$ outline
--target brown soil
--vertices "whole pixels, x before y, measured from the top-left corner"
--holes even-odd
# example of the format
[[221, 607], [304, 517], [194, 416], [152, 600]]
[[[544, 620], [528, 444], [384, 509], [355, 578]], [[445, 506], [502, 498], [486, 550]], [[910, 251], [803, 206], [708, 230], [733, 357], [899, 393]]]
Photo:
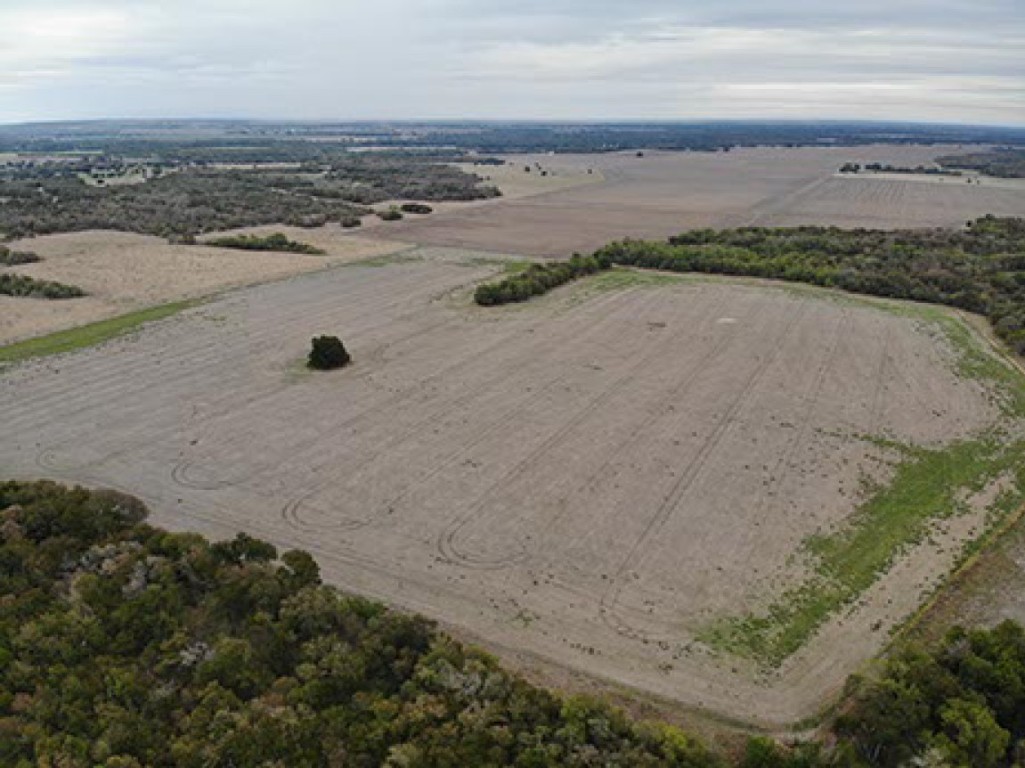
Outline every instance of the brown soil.
[[36, 252], [44, 260], [8, 269], [13, 272], [79, 286], [88, 293], [88, 297], [61, 301], [0, 296], [0, 344], [56, 331], [174, 300], [206, 295], [231, 287], [272, 280], [362, 258], [387, 254], [406, 247], [402, 244], [345, 236], [337, 226], [320, 230], [298, 230], [286, 227], [260, 228], [270, 231], [283, 231], [297, 239], [319, 245], [329, 253], [319, 256], [245, 251], [197, 246], [171, 245], [157, 237], [105, 231], [94, 231], [44, 236], [14, 243], [11, 248]]
[[[855, 436], [868, 433], [931, 446], [967, 435], [994, 417], [984, 390], [952, 373], [946, 349], [912, 320], [856, 302], [824, 300], [819, 293], [712, 280], [598, 291], [586, 280], [526, 305], [484, 311], [469, 304], [469, 284], [494, 272], [467, 253], [424, 248], [384, 266], [356, 265], [242, 290], [97, 348], [23, 364], [0, 374], [1, 462], [7, 476], [39, 476], [121, 488], [149, 502], [157, 524], [224, 537], [241, 530], [314, 552], [331, 582], [425, 614], [503, 648], [704, 711], [771, 725], [787, 724], [814, 713], [856, 668], [884, 645], [887, 631], [912, 611], [948, 563], [933, 550], [915, 549], [884, 578], [856, 611], [833, 621], [777, 675], [767, 679], [742, 660], [707, 652], [693, 634], [715, 617], [762, 606], [802, 575], [792, 557], [806, 535], [847, 518], [857, 503], [860, 477], [876, 472], [881, 449]], [[310, 374], [300, 365], [311, 335], [337, 333], [353, 354], [354, 366], [328, 374]], [[963, 543], [972, 532], [953, 528], [948, 545]]]
[[[458, 207], [421, 219], [410, 218], [373, 231], [408, 242], [547, 256], [565, 256], [574, 251], [590, 251], [616, 238], [660, 238], [691, 228], [807, 224], [893, 228], [961, 225], [965, 220], [986, 214], [1025, 215], [1025, 180], [976, 179], [909, 176], [888, 174], [838, 175], [837, 170], [845, 161], [916, 166], [950, 151], [950, 147], [869, 146], [854, 148], [747, 148], [724, 153], [648, 152], [640, 159], [633, 153], [508, 156], [509, 165], [496, 169], [476, 168], [509, 194], [506, 198]], [[536, 163], [556, 174], [546, 178], [539, 177]]]

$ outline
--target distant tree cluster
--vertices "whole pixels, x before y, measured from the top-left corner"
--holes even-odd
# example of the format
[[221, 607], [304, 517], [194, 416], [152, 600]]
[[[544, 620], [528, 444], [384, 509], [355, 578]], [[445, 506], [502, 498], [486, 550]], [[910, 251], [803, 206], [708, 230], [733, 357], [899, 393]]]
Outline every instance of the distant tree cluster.
[[938, 158], [938, 162], [946, 167], [974, 170], [989, 176], [1004, 178], [1025, 178], [1025, 149], [1021, 148], [1005, 147], [986, 151], [945, 156]]
[[333, 154], [322, 164], [306, 164], [291, 170], [272, 167], [245, 169], [234, 167], [187, 166], [174, 173], [155, 176], [140, 184], [99, 187], [85, 184], [71, 166], [51, 165], [0, 168], [4, 202], [0, 206], [0, 234], [10, 238], [89, 229], [110, 229], [162, 236], [177, 241], [207, 232], [273, 223], [317, 227], [328, 222], [350, 221], [370, 212], [365, 206], [388, 199], [467, 200], [500, 195], [496, 188], [482, 185], [480, 176], [464, 172], [450, 164], [403, 156], [359, 157]]
[[681, 272], [700, 272], [773, 278], [837, 288], [858, 293], [948, 305], [984, 315], [990, 320], [997, 334], [1017, 352], [1025, 354], [1025, 219], [987, 216], [970, 223], [964, 230], [846, 230], [830, 227], [767, 228], [754, 227], [729, 230], [697, 230], [673, 237], [667, 242], [625, 240], [603, 247], [595, 254], [609, 263]]
[[434, 209], [430, 206], [422, 203], [410, 202], [412, 203], [404, 203], [400, 206], [400, 210], [405, 213], [409, 213], [423, 215], [432, 213]]
[[697, 741], [669, 726], [638, 723], [595, 699], [576, 697], [561, 698], [504, 671], [491, 656], [460, 645], [420, 617], [403, 614], [321, 584], [316, 562], [304, 551], [279, 552], [270, 544], [244, 535], [212, 545], [199, 535], [170, 533], [144, 524], [146, 510], [138, 501], [117, 493], [69, 489], [50, 483], [0, 483], [0, 765], [21, 768], [36, 766], [136, 768], [231, 766], [350, 766], [354, 768], [451, 766], [606, 766], [703, 768], [723, 764]]
[[962, 172], [941, 167], [920, 165], [912, 167], [904, 166], [894, 166], [889, 164], [875, 163], [868, 163], [863, 166], [857, 163], [848, 162], [843, 164], [839, 169], [840, 173], [849, 174], [856, 174], [863, 171], [878, 173], [913, 174], [948, 176], [962, 176]]
[[11, 238], [88, 229], [110, 229], [155, 235], [179, 240], [206, 232], [265, 224], [280, 223], [300, 226], [339, 220], [343, 217], [362, 213], [364, 209], [339, 201], [326, 201], [311, 196], [286, 193], [271, 185], [258, 172], [190, 170], [164, 176], [136, 185], [101, 188], [88, 186], [76, 178], [60, 177], [3, 184], [6, 203], [0, 205], [0, 231]]
[[13, 266], [37, 262], [41, 260], [38, 255], [32, 252], [16, 251], [11, 251], [7, 246], [0, 245], [0, 266]]
[[7, 273], [0, 273], [0, 295], [35, 298], [52, 299], [66, 299], [84, 296], [85, 292], [80, 288], [53, 281], [41, 280], [23, 275]]
[[205, 241], [204, 245], [219, 247], [246, 250], [284, 252], [314, 255], [321, 255], [325, 253], [323, 249], [304, 243], [292, 240], [282, 233], [274, 233], [266, 236], [252, 235], [222, 236]]
[[567, 261], [542, 264], [532, 264], [523, 272], [509, 276], [499, 281], [478, 286], [474, 295], [475, 302], [482, 306], [491, 306], [524, 301], [547, 292], [574, 279], [608, 269], [611, 263], [603, 252], [587, 258], [576, 253]]

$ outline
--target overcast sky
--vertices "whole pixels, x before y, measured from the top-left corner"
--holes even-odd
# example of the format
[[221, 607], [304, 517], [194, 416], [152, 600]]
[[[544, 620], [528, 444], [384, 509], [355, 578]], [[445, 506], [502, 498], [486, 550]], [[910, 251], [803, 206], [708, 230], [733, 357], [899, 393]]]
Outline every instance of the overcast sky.
[[720, 0], [139, 0], [0, 0], [0, 122], [105, 117], [234, 117], [324, 119], [424, 118], [575, 119], [630, 118], [672, 119], [758, 117], [891, 119], [1025, 125], [1025, 0]]

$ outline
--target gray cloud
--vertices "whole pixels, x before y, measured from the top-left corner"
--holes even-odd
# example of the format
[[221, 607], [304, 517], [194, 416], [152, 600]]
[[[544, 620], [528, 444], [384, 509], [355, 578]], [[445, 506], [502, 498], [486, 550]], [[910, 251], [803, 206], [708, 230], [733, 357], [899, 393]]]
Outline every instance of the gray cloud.
[[120, 0], [6, 0], [0, 8], [0, 121], [113, 116], [230, 116], [314, 118], [415, 118], [419, 117], [590, 118], [805, 117], [903, 119], [1025, 124], [1025, 14], [1019, 0], [862, 2], [843, 4], [740, 0], [715, 4], [675, 0], [521, 0], [380, 0], [375, 3], [329, 0]]

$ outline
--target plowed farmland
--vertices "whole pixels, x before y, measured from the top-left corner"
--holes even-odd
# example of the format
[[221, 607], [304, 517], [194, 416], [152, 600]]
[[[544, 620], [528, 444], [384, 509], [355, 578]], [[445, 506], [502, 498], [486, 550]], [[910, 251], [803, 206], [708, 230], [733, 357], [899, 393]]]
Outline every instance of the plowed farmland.
[[481, 249], [499, 252], [564, 257], [575, 250], [586, 252], [623, 237], [648, 239], [673, 235], [688, 229], [711, 227], [817, 225], [889, 228], [958, 227], [971, 218], [987, 214], [1025, 216], [1025, 180], [933, 176], [906, 174], [838, 174], [844, 162], [880, 163], [914, 167], [928, 164], [951, 148], [879, 145], [858, 147], [740, 148], [725, 152], [659, 152], [574, 155], [512, 155], [500, 169], [476, 169], [508, 193], [507, 197], [447, 210], [443, 215], [399, 222], [373, 233], [415, 243]]
[[[159, 525], [228, 537], [239, 529], [315, 553], [332, 582], [425, 613], [498, 649], [510, 648], [690, 705], [764, 723], [785, 724], [815, 712], [953, 566], [961, 551], [992, 523], [1015, 482], [989, 454], [972, 457], [986, 471], [948, 476], [957, 504], [926, 538], [877, 520], [881, 534], [893, 533], [887, 560], [859, 589], [816, 614], [810, 609], [766, 629], [764, 617], [794, 594], [826, 594], [820, 567], [853, 547], [873, 504], [923, 463], [1000, 433], [1018, 440], [1022, 428], [993, 382], [965, 366], [966, 344], [982, 367], [1001, 365], [962, 324], [942, 313], [765, 284], [613, 273], [587, 279], [526, 305], [484, 310], [471, 305], [471, 285], [497, 271], [474, 253], [422, 247], [388, 263], [358, 264], [238, 291], [99, 347], [15, 366], [0, 374], [0, 463], [6, 475], [60, 479], [123, 489], [147, 500]], [[315, 375], [301, 366], [311, 335], [341, 335], [355, 360], [350, 369]]]

